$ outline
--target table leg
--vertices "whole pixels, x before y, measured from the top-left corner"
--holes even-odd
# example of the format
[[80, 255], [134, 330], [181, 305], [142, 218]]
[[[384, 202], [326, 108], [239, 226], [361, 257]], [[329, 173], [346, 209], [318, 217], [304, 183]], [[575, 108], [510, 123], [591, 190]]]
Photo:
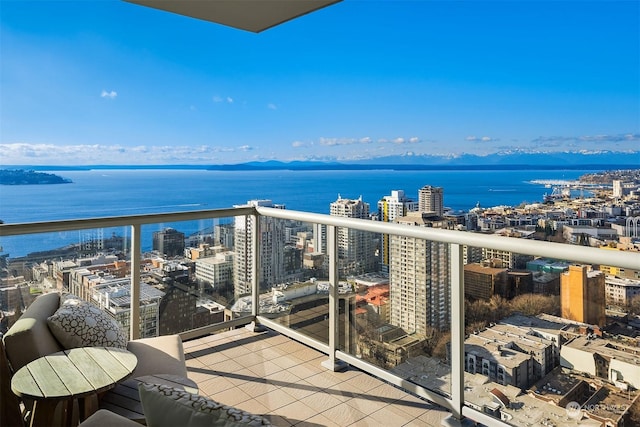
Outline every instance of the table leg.
[[78, 402], [79, 406], [79, 412], [80, 422], [84, 421], [84, 420], [90, 416], [98, 410], [98, 398], [96, 394], [92, 394], [83, 398], [80, 398]]
[[51, 425], [54, 417], [55, 409], [57, 405], [58, 401], [45, 400], [40, 400], [34, 401], [31, 417], [30, 423], [30, 427], [49, 426]]
[[69, 427], [73, 426], [74, 404], [74, 399], [69, 399], [62, 402], [62, 425], [65, 426], [69, 426]]

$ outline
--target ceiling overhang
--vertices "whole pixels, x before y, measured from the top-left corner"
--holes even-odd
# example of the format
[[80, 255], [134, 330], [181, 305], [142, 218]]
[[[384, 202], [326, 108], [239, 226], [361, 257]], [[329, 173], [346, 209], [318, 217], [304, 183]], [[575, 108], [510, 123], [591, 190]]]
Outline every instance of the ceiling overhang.
[[124, 0], [128, 2], [220, 24], [257, 33], [338, 2], [343, 0]]

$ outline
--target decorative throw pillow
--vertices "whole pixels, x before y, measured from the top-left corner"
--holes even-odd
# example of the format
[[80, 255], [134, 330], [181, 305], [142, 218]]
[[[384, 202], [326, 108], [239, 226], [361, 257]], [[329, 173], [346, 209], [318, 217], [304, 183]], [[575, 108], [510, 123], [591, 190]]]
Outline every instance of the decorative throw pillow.
[[54, 336], [65, 349], [92, 346], [100, 346], [126, 348], [127, 338], [117, 322], [106, 313], [97, 307], [70, 294], [61, 297], [61, 304], [58, 310], [48, 318], [48, 326]]
[[138, 387], [141, 401], [148, 427], [161, 427], [188, 426], [192, 427], [227, 426], [268, 426], [272, 425], [267, 419], [211, 400], [199, 395], [191, 393], [165, 385], [140, 383]]

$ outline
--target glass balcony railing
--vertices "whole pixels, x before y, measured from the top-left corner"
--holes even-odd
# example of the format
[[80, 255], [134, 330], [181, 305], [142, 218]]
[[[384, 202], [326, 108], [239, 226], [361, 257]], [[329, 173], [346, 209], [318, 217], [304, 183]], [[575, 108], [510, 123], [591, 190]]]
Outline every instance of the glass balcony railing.
[[[240, 208], [37, 223], [0, 225], [1, 246], [21, 249], [19, 256], [0, 253], [0, 310], [15, 317], [38, 293], [66, 289], [110, 312], [132, 338], [178, 333], [186, 340], [244, 325], [257, 329], [267, 327], [328, 355], [324, 367], [338, 371], [346, 363], [446, 408], [455, 419], [466, 417], [487, 425], [521, 425], [525, 406], [531, 408], [541, 401], [554, 401], [557, 411], [540, 409], [550, 422], [570, 415], [565, 406], [581, 398], [553, 383], [555, 369], [575, 370], [572, 379], [598, 377], [631, 394], [640, 373], [633, 370], [640, 358], [633, 350], [636, 311], [624, 279], [611, 272], [640, 271], [639, 253], [347, 218], [264, 207]], [[582, 399], [600, 410], [612, 404]]]

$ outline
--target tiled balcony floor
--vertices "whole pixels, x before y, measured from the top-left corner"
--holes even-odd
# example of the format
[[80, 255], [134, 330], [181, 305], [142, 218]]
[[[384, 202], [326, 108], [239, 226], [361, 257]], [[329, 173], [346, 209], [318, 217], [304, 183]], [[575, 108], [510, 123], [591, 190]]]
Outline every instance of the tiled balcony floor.
[[200, 394], [222, 403], [268, 417], [275, 426], [341, 426], [440, 426], [441, 421], [449, 413], [442, 408], [400, 390], [357, 369], [350, 368], [342, 372], [332, 372], [322, 367], [321, 362], [327, 359], [326, 355], [272, 331], [254, 333], [243, 328], [184, 342], [189, 377], [198, 383]]

